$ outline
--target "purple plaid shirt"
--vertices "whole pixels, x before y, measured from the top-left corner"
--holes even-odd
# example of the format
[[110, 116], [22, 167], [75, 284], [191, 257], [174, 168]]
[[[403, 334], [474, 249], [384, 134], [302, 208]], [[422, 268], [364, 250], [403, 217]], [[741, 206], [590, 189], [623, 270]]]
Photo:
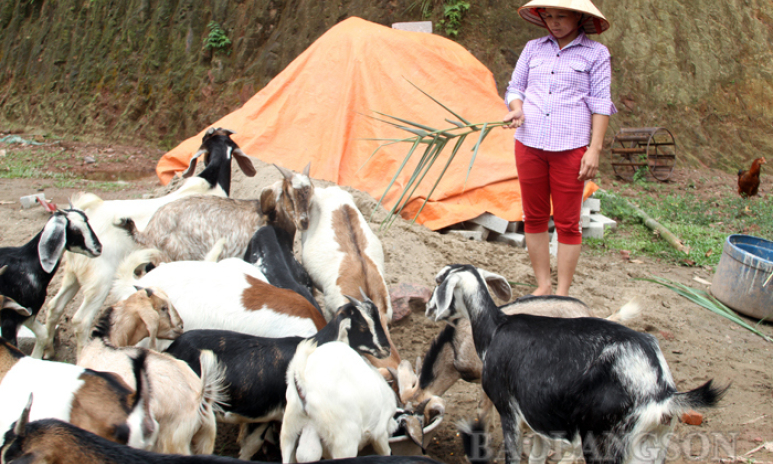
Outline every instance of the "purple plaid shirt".
[[549, 151], [563, 151], [586, 146], [590, 144], [592, 114], [612, 115], [617, 112], [610, 95], [611, 69], [609, 52], [606, 46], [588, 38], [582, 30], [578, 37], [563, 49], [559, 49], [556, 39], [552, 35], [529, 41], [520, 55], [505, 96], [505, 101], [508, 105], [514, 99], [523, 100], [524, 123], [516, 131], [515, 138], [526, 146]]

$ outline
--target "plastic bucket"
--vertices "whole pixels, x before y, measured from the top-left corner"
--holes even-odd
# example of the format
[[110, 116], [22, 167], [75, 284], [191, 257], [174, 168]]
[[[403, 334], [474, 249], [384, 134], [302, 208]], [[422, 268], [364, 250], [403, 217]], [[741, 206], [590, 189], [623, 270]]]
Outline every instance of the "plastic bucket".
[[763, 285], [773, 272], [773, 242], [761, 238], [739, 234], [735, 234], [727, 237], [723, 248], [723, 252], [712, 281], [711, 292], [719, 301], [738, 312], [757, 319], [764, 319], [773, 318], [773, 278], [764, 288]]

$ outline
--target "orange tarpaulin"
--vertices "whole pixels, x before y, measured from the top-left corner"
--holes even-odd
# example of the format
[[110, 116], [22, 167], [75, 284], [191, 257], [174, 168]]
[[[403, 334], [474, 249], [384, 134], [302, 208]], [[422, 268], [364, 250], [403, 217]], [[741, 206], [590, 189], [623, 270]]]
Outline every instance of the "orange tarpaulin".
[[[416, 89], [414, 84], [469, 121], [479, 123], [500, 120], [507, 111], [490, 71], [458, 43], [430, 34], [395, 30], [357, 18], [350, 18], [334, 26], [291, 63], [264, 88], [238, 109], [213, 124], [237, 132], [232, 138], [247, 155], [297, 171], [311, 161], [311, 177], [353, 187], [379, 199], [412, 146], [408, 143], [384, 146], [371, 158], [380, 142], [367, 139], [401, 139], [413, 135], [373, 118], [380, 112], [437, 128], [452, 127], [444, 118], [456, 119]], [[434, 230], [471, 219], [487, 212], [510, 221], [521, 220], [520, 192], [513, 156], [513, 131], [495, 128], [482, 144], [466, 182], [467, 170], [477, 136], [470, 136], [416, 221]], [[162, 157], [157, 166], [157, 173], [162, 183], [167, 184], [175, 174], [187, 168], [189, 159], [199, 146], [206, 128], [201, 133], [185, 141]], [[419, 148], [383, 202], [388, 208], [393, 206], [423, 151]], [[403, 213], [404, 218], [413, 218], [434, 182], [424, 181]], [[428, 178], [436, 178], [445, 160], [437, 161]], [[452, 150], [450, 145], [440, 157], [448, 156]]]

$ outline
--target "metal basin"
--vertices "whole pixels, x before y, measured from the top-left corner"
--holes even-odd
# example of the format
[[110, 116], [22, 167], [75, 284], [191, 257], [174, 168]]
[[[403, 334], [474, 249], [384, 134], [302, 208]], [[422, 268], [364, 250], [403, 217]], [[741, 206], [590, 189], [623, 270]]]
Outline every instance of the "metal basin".
[[721, 302], [738, 312], [757, 319], [768, 319], [773, 317], [773, 278], [767, 285], [763, 287], [764, 282], [773, 274], [773, 242], [761, 238], [739, 234], [729, 235], [725, 242], [722, 255], [712, 280], [711, 293]]

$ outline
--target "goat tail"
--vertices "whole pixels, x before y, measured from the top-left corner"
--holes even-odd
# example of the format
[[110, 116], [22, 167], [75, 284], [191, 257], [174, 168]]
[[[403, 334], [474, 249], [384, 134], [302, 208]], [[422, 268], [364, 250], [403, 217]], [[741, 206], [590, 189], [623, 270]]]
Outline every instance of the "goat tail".
[[457, 422], [457, 427], [465, 454], [471, 464], [482, 464], [490, 462], [492, 454], [487, 445], [487, 440], [483, 437], [487, 436], [488, 428], [487, 417], [480, 414], [474, 419], [463, 419]]
[[673, 398], [673, 405], [680, 410], [686, 410], [694, 408], [702, 408], [715, 406], [728, 390], [730, 386], [718, 387], [713, 385], [713, 380], [709, 380], [704, 384], [690, 391], [676, 393]]
[[214, 412], [223, 413], [223, 406], [227, 405], [229, 400], [226, 390], [225, 373], [225, 368], [219, 361], [216, 355], [210, 350], [201, 350], [200, 354], [201, 378], [202, 385], [200, 409], [200, 414], [203, 416]]
[[306, 387], [307, 383], [305, 377], [306, 366], [310, 355], [314, 352], [317, 347], [317, 342], [312, 339], [307, 339], [300, 342], [296, 350], [296, 352], [289, 365], [287, 371], [287, 376], [288, 394], [292, 391], [297, 395], [305, 411], [306, 403]]
[[162, 254], [158, 249], [143, 249], [133, 252], [121, 261], [116, 271], [115, 278], [111, 292], [115, 301], [121, 301], [137, 291], [136, 285], [137, 281], [135, 271], [139, 266], [151, 263], [154, 259], [158, 259]]
[[72, 195], [70, 202], [74, 207], [84, 211], [95, 208], [105, 201], [93, 193], [79, 192]]
[[227, 242], [227, 240], [224, 236], [217, 241], [206, 255], [203, 260], [207, 262], [218, 262], [221, 256]]
[[640, 315], [642, 306], [640, 297], [635, 297], [623, 306], [615, 313], [606, 318], [608, 320], [620, 323], [630, 320], [634, 319]]

